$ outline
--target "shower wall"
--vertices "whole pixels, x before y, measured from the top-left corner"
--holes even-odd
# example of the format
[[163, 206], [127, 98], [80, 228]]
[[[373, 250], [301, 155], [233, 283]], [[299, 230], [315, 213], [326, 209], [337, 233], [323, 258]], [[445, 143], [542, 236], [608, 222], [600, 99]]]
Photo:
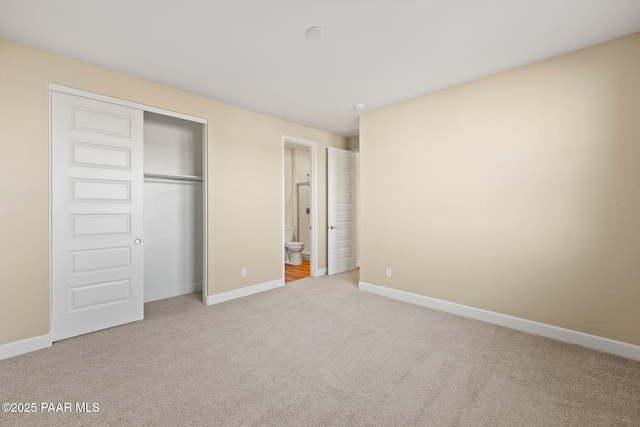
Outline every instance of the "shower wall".
[[304, 243], [303, 255], [310, 255], [311, 251], [310, 232], [310, 214], [306, 213], [308, 208], [309, 210], [311, 205], [310, 200], [310, 185], [303, 185], [298, 186], [297, 221], [296, 233], [297, 241]]

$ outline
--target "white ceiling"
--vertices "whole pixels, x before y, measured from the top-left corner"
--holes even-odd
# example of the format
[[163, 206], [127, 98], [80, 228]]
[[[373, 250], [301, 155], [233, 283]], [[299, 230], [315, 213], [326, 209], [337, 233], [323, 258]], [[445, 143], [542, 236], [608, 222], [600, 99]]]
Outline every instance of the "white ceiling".
[[[485, 76], [640, 31], [640, 0], [180, 0], [0, 0], [0, 37], [40, 48], [282, 119], [346, 136], [358, 135], [356, 104], [365, 104], [365, 112]], [[323, 39], [312, 41], [306, 38], [306, 30], [314, 26], [324, 27]]]

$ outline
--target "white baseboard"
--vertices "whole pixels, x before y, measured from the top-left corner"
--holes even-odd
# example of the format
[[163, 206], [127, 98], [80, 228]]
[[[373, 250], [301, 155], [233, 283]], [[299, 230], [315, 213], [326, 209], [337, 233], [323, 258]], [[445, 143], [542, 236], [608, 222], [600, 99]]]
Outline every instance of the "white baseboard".
[[246, 287], [209, 296], [206, 297], [206, 305], [212, 305], [258, 293], [284, 286], [284, 282], [283, 279], [277, 279], [272, 281]]
[[327, 268], [323, 268], [325, 269], [317, 269], [315, 272], [315, 273], [314, 277], [318, 277], [322, 276], [327, 275]]
[[144, 298], [145, 303], [168, 298], [174, 297], [191, 293], [202, 290], [202, 283], [196, 283], [198, 284], [187, 285], [169, 289], [147, 293], [145, 293]]
[[35, 337], [0, 345], [0, 360], [6, 359], [45, 348], [51, 347], [52, 343], [52, 336], [49, 334]]
[[368, 292], [398, 300], [470, 318], [541, 336], [573, 344], [635, 360], [640, 361], [640, 346], [584, 333], [524, 319], [446, 301], [402, 291], [371, 284], [364, 282], [359, 282], [359, 289]]

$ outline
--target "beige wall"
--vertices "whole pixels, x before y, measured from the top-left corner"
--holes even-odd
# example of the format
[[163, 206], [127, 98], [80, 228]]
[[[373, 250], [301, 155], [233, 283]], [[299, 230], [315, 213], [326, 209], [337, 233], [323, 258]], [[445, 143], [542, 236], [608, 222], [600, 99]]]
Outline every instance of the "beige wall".
[[284, 155], [285, 161], [285, 173], [284, 183], [285, 189], [285, 227], [293, 227], [293, 177], [293, 150], [289, 149], [285, 149]]
[[351, 150], [355, 150], [359, 149], [359, 136], [354, 136], [356, 137], [352, 137], [348, 138], [347, 143], [347, 149]]
[[[230, 106], [208, 99], [45, 52], [0, 40], [0, 265], [2, 272], [0, 291], [0, 344], [16, 341], [49, 333], [49, 156], [49, 83], [59, 84], [208, 119], [208, 194], [209, 224], [208, 243], [209, 295], [278, 279], [282, 274], [282, 134], [318, 143], [318, 193], [326, 194], [326, 146], [347, 147], [345, 138]], [[326, 268], [326, 234], [319, 233], [319, 268]], [[326, 230], [326, 198], [319, 197], [319, 228]], [[248, 269], [247, 278], [239, 276], [242, 266]]]
[[[298, 230], [298, 212], [297, 183], [306, 182], [310, 179], [311, 155], [309, 148], [297, 149], [286, 148], [285, 151], [285, 226], [295, 228], [293, 239], [305, 243], [305, 249], [304, 253], [309, 253], [310, 236], [309, 223], [307, 218], [303, 218], [300, 225], [307, 228], [303, 231]], [[302, 232], [304, 237], [300, 237]]]
[[[640, 345], [640, 33], [361, 115], [360, 135], [362, 207], [361, 281]], [[393, 268], [392, 278], [385, 278], [384, 267]]]

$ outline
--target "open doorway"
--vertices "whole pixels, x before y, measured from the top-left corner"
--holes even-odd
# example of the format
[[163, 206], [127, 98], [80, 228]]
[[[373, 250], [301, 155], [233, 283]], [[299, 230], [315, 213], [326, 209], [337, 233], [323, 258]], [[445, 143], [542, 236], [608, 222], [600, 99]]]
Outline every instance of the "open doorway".
[[315, 165], [316, 153], [316, 144], [312, 142], [283, 136], [283, 154], [282, 158], [283, 170], [283, 279], [285, 283], [316, 275], [317, 257], [317, 206], [317, 185]]

